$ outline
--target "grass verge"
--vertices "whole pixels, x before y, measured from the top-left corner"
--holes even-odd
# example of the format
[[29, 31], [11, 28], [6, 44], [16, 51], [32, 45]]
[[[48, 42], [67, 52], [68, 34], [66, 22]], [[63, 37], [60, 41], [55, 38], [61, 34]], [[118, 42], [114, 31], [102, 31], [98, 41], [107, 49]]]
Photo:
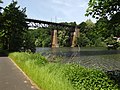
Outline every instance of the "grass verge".
[[118, 86], [114, 81], [110, 80], [108, 76], [103, 72], [98, 70], [86, 68], [76, 64], [65, 64], [53, 63], [49, 63], [44, 57], [39, 54], [32, 54], [21, 52], [23, 53], [16, 52], [14, 53], [9, 54], [9, 57], [15, 61], [16, 63], [38, 86], [44, 90], [119, 90]]

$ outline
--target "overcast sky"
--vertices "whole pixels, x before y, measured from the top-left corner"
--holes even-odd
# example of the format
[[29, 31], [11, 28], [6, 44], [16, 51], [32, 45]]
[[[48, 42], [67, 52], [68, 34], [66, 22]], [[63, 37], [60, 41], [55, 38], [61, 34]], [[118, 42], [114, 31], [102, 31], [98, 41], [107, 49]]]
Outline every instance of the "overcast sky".
[[[96, 21], [90, 17], [85, 17], [85, 13], [88, 6], [88, 4], [89, 0], [16, 0], [18, 1], [18, 5], [22, 6], [20, 7], [22, 8], [26, 7], [26, 13], [29, 19], [30, 18], [42, 20], [48, 21], [59, 22], [74, 22], [74, 21], [78, 23], [78, 24], [82, 22], [88, 20], [86, 19], [90, 19], [94, 22]], [[5, 6], [11, 3], [12, 0], [2, 0], [4, 3], [3, 2], [2, 6]]]

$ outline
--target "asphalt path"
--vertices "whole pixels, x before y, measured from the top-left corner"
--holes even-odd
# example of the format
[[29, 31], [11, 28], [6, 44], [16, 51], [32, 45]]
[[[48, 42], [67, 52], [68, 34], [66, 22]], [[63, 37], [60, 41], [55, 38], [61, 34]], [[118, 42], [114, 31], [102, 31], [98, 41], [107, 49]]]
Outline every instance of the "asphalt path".
[[0, 57], [0, 90], [38, 90], [35, 85], [32, 85], [32, 84], [28, 78], [22, 73], [20, 69], [18, 69], [16, 65], [7, 57]]

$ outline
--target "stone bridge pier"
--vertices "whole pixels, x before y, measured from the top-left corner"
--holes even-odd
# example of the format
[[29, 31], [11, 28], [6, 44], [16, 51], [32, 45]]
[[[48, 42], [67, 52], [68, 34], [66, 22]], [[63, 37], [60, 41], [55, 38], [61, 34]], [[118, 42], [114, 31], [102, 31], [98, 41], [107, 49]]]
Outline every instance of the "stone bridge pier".
[[77, 39], [79, 36], [79, 32], [80, 30], [76, 27], [75, 26], [75, 31], [73, 32], [72, 43], [71, 47], [75, 47], [77, 44]]
[[[72, 41], [70, 41], [72, 45], [71, 46], [71, 47], [75, 47], [77, 44], [77, 39], [79, 36], [79, 29], [76, 27], [75, 26], [75, 31], [73, 33], [71, 39], [72, 37]], [[52, 48], [57, 47], [59, 47], [57, 35], [58, 30], [53, 30], [52, 35]]]
[[57, 30], [53, 30], [52, 35], [52, 48], [57, 47], [59, 47], [57, 35], [58, 30], [57, 32]]

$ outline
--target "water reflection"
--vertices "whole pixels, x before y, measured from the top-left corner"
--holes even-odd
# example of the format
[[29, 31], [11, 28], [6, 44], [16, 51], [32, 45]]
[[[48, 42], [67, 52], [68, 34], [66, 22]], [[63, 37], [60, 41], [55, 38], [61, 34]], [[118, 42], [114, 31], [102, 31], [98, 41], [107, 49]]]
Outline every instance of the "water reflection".
[[107, 70], [120, 70], [120, 50], [109, 50], [102, 48], [37, 48], [37, 51], [35, 52], [39, 52], [46, 57], [49, 61], [54, 61], [52, 62], [56, 61], [56, 58], [59, 59], [59, 62], [64, 63], [79, 63], [79, 64], [84, 66], [87, 67], [91, 67]]

